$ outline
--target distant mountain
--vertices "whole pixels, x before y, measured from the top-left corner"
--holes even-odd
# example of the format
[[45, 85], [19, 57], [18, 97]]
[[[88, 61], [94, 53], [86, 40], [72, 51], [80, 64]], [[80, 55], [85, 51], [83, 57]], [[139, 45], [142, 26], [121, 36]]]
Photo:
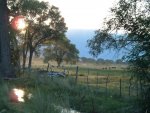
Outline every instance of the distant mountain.
[[[66, 34], [68, 38], [72, 43], [76, 45], [77, 48], [80, 52], [79, 56], [82, 57], [92, 58], [92, 57], [89, 53], [89, 48], [87, 46], [87, 40], [93, 38], [94, 34], [94, 30], [85, 30], [75, 29], [71, 29], [73, 30], [68, 30]], [[114, 60], [119, 59], [122, 57], [122, 54], [112, 51], [108, 51], [108, 50], [106, 51], [102, 54], [99, 56], [99, 58], [108, 59]]]

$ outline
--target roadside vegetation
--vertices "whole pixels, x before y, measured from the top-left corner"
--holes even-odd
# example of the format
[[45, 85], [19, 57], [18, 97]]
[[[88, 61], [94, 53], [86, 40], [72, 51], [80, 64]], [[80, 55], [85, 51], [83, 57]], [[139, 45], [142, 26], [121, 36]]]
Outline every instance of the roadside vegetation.
[[[5, 81], [1, 81], [0, 90], [0, 97], [1, 95], [0, 104], [0, 112], [3, 113], [24, 113], [28, 112], [37, 113], [61, 113], [62, 109], [68, 109], [68, 113], [70, 108], [78, 111], [82, 113], [114, 113], [136, 113], [137, 107], [137, 103], [138, 99], [134, 96], [128, 97], [130, 96], [125, 95], [121, 97], [120, 97], [118, 93], [113, 92], [108, 95], [106, 95], [105, 88], [104, 89], [98, 88], [94, 86], [88, 86], [84, 84], [77, 84], [75, 83], [75, 79], [69, 76], [65, 78], [52, 78], [48, 76], [46, 76], [46, 73], [40, 74], [37, 72], [35, 72], [25, 77], [17, 79]], [[25, 102], [21, 103], [17, 102], [18, 103], [11, 102], [9, 98], [9, 93], [12, 88], [17, 88], [21, 89], [25, 91]], [[27, 98], [28, 94], [32, 94], [31, 99]]]
[[[93, 67], [89, 68], [89, 66], [81, 65], [79, 66], [78, 75], [78, 79], [76, 83], [76, 69], [77, 65], [68, 65], [61, 67], [57, 67], [57, 63], [53, 62], [48, 62], [53, 66], [52, 71], [57, 72], [63, 72], [65, 68], [67, 74], [66, 72], [66, 77], [52, 77], [48, 76], [48, 72], [51, 72], [50, 66], [47, 72], [47, 64], [43, 63], [42, 59], [38, 58], [33, 58], [33, 64], [37, 61], [39, 65], [33, 65], [33, 69], [29, 71], [28, 69], [23, 73], [17, 79], [7, 80], [1, 80], [0, 84], [0, 97], [1, 95], [0, 104], [0, 113], [24, 113], [28, 112], [37, 113], [70, 113], [70, 110], [75, 110], [82, 113], [136, 113], [140, 111], [139, 103], [140, 99], [140, 89], [137, 97], [136, 84], [132, 80], [132, 86], [131, 91], [129, 96], [129, 80], [132, 74], [126, 70], [121, 70], [117, 68], [113, 70], [112, 69], [108, 70], [103, 70], [102, 68], [98, 69], [98, 66], [95, 70]], [[21, 102], [14, 102], [10, 100], [9, 93], [14, 88], [21, 89], [25, 91], [25, 97], [24, 95], [25, 102], [19, 103]], [[122, 79], [122, 84], [121, 95], [120, 93], [120, 79]], [[29, 99], [28, 96], [30, 93], [31, 97]], [[91, 63], [90, 65], [95, 65], [96, 64]], [[88, 82], [87, 80], [88, 77]]]
[[[66, 113], [71, 111], [69, 110], [75, 110], [81, 113], [150, 113], [150, 61], [150, 30], [149, 11], [150, 4], [149, 0], [119, 0], [118, 4], [115, 7], [111, 8], [111, 17], [105, 19], [104, 27], [95, 31], [95, 35], [92, 39], [88, 40], [88, 46], [92, 55], [96, 57], [105, 50], [109, 49], [118, 50], [124, 49], [128, 50], [128, 54], [124, 56], [124, 60], [119, 59], [115, 62], [110, 60], [98, 59], [97, 60], [83, 57], [79, 59], [79, 52], [73, 44], [66, 37], [67, 28], [64, 17], [63, 19], [58, 8], [46, 2], [41, 2], [37, 0], [1, 0], [0, 5], [1, 10], [0, 14], [3, 17], [10, 18], [8, 22], [0, 23], [4, 26], [0, 29], [0, 38], [5, 40], [1, 40], [0, 55], [0, 113]], [[17, 89], [25, 91], [24, 102], [15, 101], [19, 93], [11, 93]], [[24, 29], [17, 29], [19, 26], [19, 15], [26, 20], [27, 24]], [[56, 77], [48, 76], [48, 72], [63, 72], [67, 75], [64, 77]], [[44, 61], [48, 64], [41, 63], [41, 59], [36, 60], [34, 57], [40, 56], [44, 57]], [[119, 30], [124, 30], [124, 34], [118, 35]], [[40, 49], [46, 50], [42, 55], [40, 53]], [[54, 65], [50, 60], [56, 61]], [[7, 32], [2, 32], [4, 27]], [[10, 46], [8, 41], [7, 38], [10, 38]], [[116, 31], [116, 34], [111, 32]], [[9, 51], [12, 54], [9, 56]]]

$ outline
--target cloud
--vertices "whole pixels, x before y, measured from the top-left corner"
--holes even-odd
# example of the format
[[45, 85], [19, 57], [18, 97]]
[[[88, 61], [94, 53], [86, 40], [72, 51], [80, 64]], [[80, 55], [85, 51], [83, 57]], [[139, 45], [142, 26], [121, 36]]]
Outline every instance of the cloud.
[[108, 14], [109, 16], [109, 11], [110, 7], [112, 7], [117, 0], [43, 0], [45, 1], [49, 1], [49, 3], [54, 5], [58, 7], [59, 7], [60, 11], [61, 11], [61, 15], [65, 18], [65, 21], [69, 29], [97, 29], [101, 27], [103, 22], [103, 20]]

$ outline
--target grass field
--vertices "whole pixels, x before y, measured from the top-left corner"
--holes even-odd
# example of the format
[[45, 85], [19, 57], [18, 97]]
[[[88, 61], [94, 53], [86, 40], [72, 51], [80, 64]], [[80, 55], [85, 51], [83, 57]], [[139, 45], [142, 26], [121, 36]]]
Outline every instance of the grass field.
[[[73, 65], [69, 65], [67, 64], [62, 66], [58, 68], [56, 62], [49, 62], [50, 66], [48, 70], [48, 71], [65, 72], [67, 76], [72, 77], [75, 79], [76, 75], [77, 72], [78, 74], [78, 83], [90, 86], [95, 86], [99, 88], [102, 88], [107, 89], [112, 91], [115, 90], [118, 92], [119, 95], [120, 92], [126, 95], [130, 93], [130, 89], [132, 91], [131, 94], [132, 95], [138, 95], [140, 92], [139, 87], [140, 87], [138, 83], [135, 82], [137, 81], [129, 81], [132, 73], [127, 70], [127, 65], [117, 64], [100, 64], [84, 63], [78, 62], [77, 64]], [[40, 59], [34, 59], [33, 63], [33, 67], [35, 68], [39, 68], [43, 70], [47, 70], [47, 65], [49, 64], [42, 63], [44, 62]], [[77, 70], [77, 65], [78, 67], [78, 73]], [[111, 68], [111, 67], [115, 67], [116, 68]], [[121, 79], [121, 84], [120, 82]], [[121, 90], [120, 88], [121, 86]], [[130, 83], [131, 82], [133, 83]]]
[[[0, 102], [0, 112], [3, 113], [63, 113], [61, 112], [63, 111], [56, 106], [61, 106], [61, 108], [69, 109], [66, 113], [72, 113], [68, 111], [70, 108], [81, 112], [82, 113], [134, 113], [138, 104], [136, 99], [124, 96], [122, 97], [114, 93], [110, 93], [112, 94], [106, 96], [105, 90], [101, 89], [97, 89], [96, 87], [89, 87], [85, 85], [75, 83], [74, 79], [70, 78], [55, 78], [51, 79], [50, 77], [46, 77], [46, 76], [42, 77], [37, 73], [36, 72], [29, 76], [31, 77], [16, 79], [18, 80], [13, 80], [5, 82], [0, 81], [0, 97], [1, 95]], [[21, 103], [15, 103], [9, 100], [8, 94], [12, 88], [19, 88], [24, 90], [26, 95], [30, 93], [32, 94], [32, 95], [31, 99], [25, 98], [25, 102]]]
[[[103, 66], [90, 64], [87, 65], [78, 63], [78, 74], [76, 73], [77, 65], [65, 65], [61, 68], [57, 68], [55, 62], [51, 63], [52, 66], [48, 69], [53, 71], [64, 72], [64, 69], [67, 74], [66, 78], [52, 78], [47, 75], [47, 64], [44, 64], [41, 59], [34, 59], [33, 64], [33, 68], [31, 72], [26, 72], [18, 79], [7, 81], [0, 80], [0, 113], [71, 113], [69, 110], [72, 109], [79, 111], [81, 113], [136, 113], [141, 109], [138, 105], [137, 87], [136, 82], [132, 80], [132, 84], [130, 88], [130, 96], [129, 93], [129, 84], [130, 72], [119, 67], [117, 64], [116, 69], [102, 69], [104, 65]], [[11, 89], [16, 88], [23, 89], [25, 92], [25, 103], [15, 103], [10, 100], [8, 95]], [[28, 100], [27, 96], [29, 93], [32, 94], [32, 98]], [[76, 83], [75, 79], [77, 74], [78, 75], [77, 83]], [[66, 109], [69, 111], [62, 112], [62, 109]], [[119, 83], [121, 79], [121, 84]], [[126, 66], [121, 66], [124, 67]]]
[[[130, 82], [131, 74], [132, 73], [127, 70], [127, 65], [115, 64], [117, 65], [113, 64], [107, 65], [109, 64], [102, 65], [92, 64], [80, 63], [80, 62], [75, 65], [67, 65], [69, 64], [63, 65], [64, 66], [58, 68], [56, 62], [50, 62], [50, 66], [48, 70], [50, 71], [63, 72], [65, 71], [68, 77], [75, 79], [76, 77], [76, 73], [78, 73], [78, 79], [78, 84], [81, 84], [89, 86], [93, 86], [97, 88], [102, 89], [108, 92], [114, 92], [119, 95], [124, 95], [128, 96], [129, 95], [136, 96], [140, 94], [140, 87], [138, 82], [131, 80]], [[47, 65], [46, 63], [45, 65], [41, 59], [35, 59], [33, 62], [33, 67], [35, 68], [39, 68], [45, 70], [47, 70]], [[110, 68], [108, 67], [115, 67], [114, 69]], [[78, 67], [78, 72], [77, 71], [77, 65]], [[106, 68], [107, 66], [107, 70]]]

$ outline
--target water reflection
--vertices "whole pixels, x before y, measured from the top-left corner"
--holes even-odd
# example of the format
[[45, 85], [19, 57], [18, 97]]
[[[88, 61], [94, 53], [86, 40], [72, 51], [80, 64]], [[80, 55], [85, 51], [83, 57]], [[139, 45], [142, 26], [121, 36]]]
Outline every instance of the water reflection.
[[61, 113], [81, 113], [76, 111], [77, 110], [67, 109], [62, 109]]
[[25, 92], [21, 89], [13, 88], [15, 89], [12, 89], [9, 95], [10, 100], [13, 102], [24, 102], [24, 98]]
[[64, 108], [61, 106], [59, 106], [53, 105], [57, 108], [55, 109], [60, 109], [61, 111], [61, 113], [81, 113], [77, 111], [76, 110]]

